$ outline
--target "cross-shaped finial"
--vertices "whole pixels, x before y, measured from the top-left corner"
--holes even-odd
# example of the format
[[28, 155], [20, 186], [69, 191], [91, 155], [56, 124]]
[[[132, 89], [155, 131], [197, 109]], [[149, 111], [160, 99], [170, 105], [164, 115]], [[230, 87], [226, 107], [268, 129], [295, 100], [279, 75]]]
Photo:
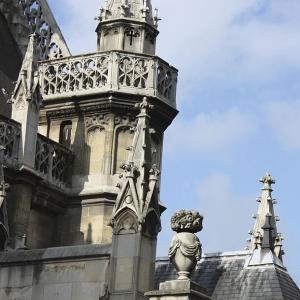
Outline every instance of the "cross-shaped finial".
[[264, 184], [264, 189], [270, 189], [272, 188], [272, 184], [275, 184], [275, 181], [272, 176], [268, 173], [259, 181]]

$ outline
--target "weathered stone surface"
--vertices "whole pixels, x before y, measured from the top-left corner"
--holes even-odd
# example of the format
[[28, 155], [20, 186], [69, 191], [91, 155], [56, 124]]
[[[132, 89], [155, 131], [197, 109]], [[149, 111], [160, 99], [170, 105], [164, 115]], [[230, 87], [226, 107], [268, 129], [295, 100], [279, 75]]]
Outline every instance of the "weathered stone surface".
[[99, 300], [99, 298], [107, 294], [108, 283], [109, 261], [110, 245], [102, 246], [91, 245], [87, 246], [51, 248], [50, 249], [6, 252], [0, 254], [0, 290], [1, 300], [20, 299], [18, 298], [12, 298], [17, 296], [21, 299], [40, 300], [53, 300], [76, 299]]
[[207, 294], [206, 289], [193, 282], [189, 280], [174, 280], [172, 281], [168, 281], [161, 283], [158, 291], [149, 292], [145, 294], [149, 299], [154, 300], [207, 300], [211, 299]]

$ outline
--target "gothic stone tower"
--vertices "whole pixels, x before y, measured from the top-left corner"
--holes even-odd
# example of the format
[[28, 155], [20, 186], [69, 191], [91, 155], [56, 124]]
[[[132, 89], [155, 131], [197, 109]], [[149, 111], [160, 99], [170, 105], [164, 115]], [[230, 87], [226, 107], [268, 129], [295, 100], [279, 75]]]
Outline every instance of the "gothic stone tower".
[[118, 184], [120, 175], [123, 171], [122, 166], [127, 160], [134, 133], [132, 129], [136, 124], [139, 111], [134, 105], [141, 102], [145, 96], [154, 108], [150, 113], [151, 142], [152, 162], [160, 167], [164, 131], [176, 115], [176, 92], [177, 70], [155, 55], [155, 46], [158, 33], [157, 26], [157, 11], [153, 14], [150, 0], [111, 0], [105, 2], [98, 18], [99, 22], [97, 27], [98, 49], [96, 53], [44, 61], [40, 64], [41, 88], [43, 103], [40, 114], [39, 133], [69, 148], [74, 152], [73, 171], [67, 190], [68, 198], [67, 214], [58, 218], [58, 230], [57, 245], [71, 245], [108, 243], [112, 242], [112, 229], [109, 225], [114, 205], [119, 191]]

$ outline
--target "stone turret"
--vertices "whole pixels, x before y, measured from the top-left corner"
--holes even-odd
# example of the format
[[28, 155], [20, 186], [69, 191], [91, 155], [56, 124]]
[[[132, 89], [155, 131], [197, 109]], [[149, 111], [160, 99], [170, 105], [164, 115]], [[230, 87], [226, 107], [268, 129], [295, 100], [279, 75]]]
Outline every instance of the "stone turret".
[[157, 9], [153, 13], [151, 2], [150, 0], [139, 0], [135, 1], [131, 0], [110, 0], [105, 2], [104, 7], [101, 9], [99, 18], [99, 24], [96, 30], [98, 37], [98, 51], [119, 50], [130, 51], [140, 53], [155, 54], [156, 38], [158, 34], [157, 28], [159, 19]]
[[[158, 33], [156, 23], [157, 18], [152, 13], [151, 1], [129, 1], [106, 1], [100, 15], [97, 29], [98, 37], [98, 52], [66, 58], [44, 61], [40, 63], [40, 68], [43, 103], [41, 111], [39, 132], [53, 140], [63, 144], [73, 150], [75, 154], [73, 163], [72, 182], [69, 192], [70, 218], [61, 218], [61, 243], [65, 245], [88, 243], [110, 243], [112, 238], [112, 229], [108, 225], [119, 191], [118, 187], [119, 177], [123, 172], [122, 166], [126, 163], [135, 134], [131, 129], [136, 125], [138, 110], [135, 104], [142, 104], [145, 96], [154, 108], [146, 113], [150, 114], [147, 120], [151, 129], [151, 147], [153, 151], [151, 160], [159, 169], [161, 164], [164, 132], [177, 114], [176, 101], [177, 70], [155, 55], [155, 41]], [[144, 158], [134, 155], [134, 162], [139, 165]]]

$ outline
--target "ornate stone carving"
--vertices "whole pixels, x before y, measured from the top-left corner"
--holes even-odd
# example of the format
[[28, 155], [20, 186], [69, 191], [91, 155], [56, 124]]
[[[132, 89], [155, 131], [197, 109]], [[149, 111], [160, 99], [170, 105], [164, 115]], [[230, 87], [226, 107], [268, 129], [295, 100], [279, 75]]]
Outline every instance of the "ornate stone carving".
[[119, 70], [119, 81], [122, 86], [132, 87], [139, 88], [146, 88], [148, 76], [149, 76], [149, 67], [150, 61], [147, 59], [136, 57], [129, 56], [125, 56], [120, 59]]
[[176, 90], [177, 70], [173, 68], [158, 58], [144, 55], [111, 51], [112, 52], [91, 54], [86, 56], [69, 58], [62, 58], [58, 60], [42, 62], [40, 65], [40, 82], [42, 95], [44, 100], [51, 99], [60, 96], [68, 97], [91, 94], [95, 93], [117, 91], [125, 93], [137, 88], [143, 96], [157, 97], [173, 106], [175, 105]]
[[85, 125], [88, 130], [94, 127], [95, 127], [99, 126], [104, 128], [108, 123], [111, 116], [110, 114], [105, 115], [103, 114], [98, 114], [90, 117], [86, 117], [85, 120]]
[[98, 19], [101, 21], [106, 21], [110, 19], [121, 18], [132, 18], [141, 21], [145, 21], [154, 27], [155, 19], [153, 16], [151, 1], [147, 0], [139, 0], [135, 1], [127, 0], [121, 0], [117, 1], [109, 0], [105, 2], [104, 6], [101, 10], [100, 16]]
[[44, 66], [43, 77], [42, 81], [43, 91], [44, 95], [49, 95], [73, 92], [104, 87], [108, 84], [109, 70], [109, 59], [108, 55], [97, 55], [94, 57], [90, 57], [79, 59], [73, 59], [60, 63], [52, 63]]
[[201, 259], [202, 253], [201, 243], [195, 233], [202, 230], [202, 223], [203, 217], [197, 212], [189, 210], [181, 210], [173, 215], [171, 222], [171, 228], [177, 233], [172, 240], [170, 249], [169, 250], [169, 256], [171, 261], [175, 266], [179, 277], [177, 278], [180, 280], [185, 280], [189, 278], [191, 272], [195, 267], [198, 261]]
[[166, 98], [170, 99], [173, 88], [174, 81], [172, 77], [172, 72], [167, 68], [161, 65], [158, 69], [157, 78], [157, 89], [159, 94]]

